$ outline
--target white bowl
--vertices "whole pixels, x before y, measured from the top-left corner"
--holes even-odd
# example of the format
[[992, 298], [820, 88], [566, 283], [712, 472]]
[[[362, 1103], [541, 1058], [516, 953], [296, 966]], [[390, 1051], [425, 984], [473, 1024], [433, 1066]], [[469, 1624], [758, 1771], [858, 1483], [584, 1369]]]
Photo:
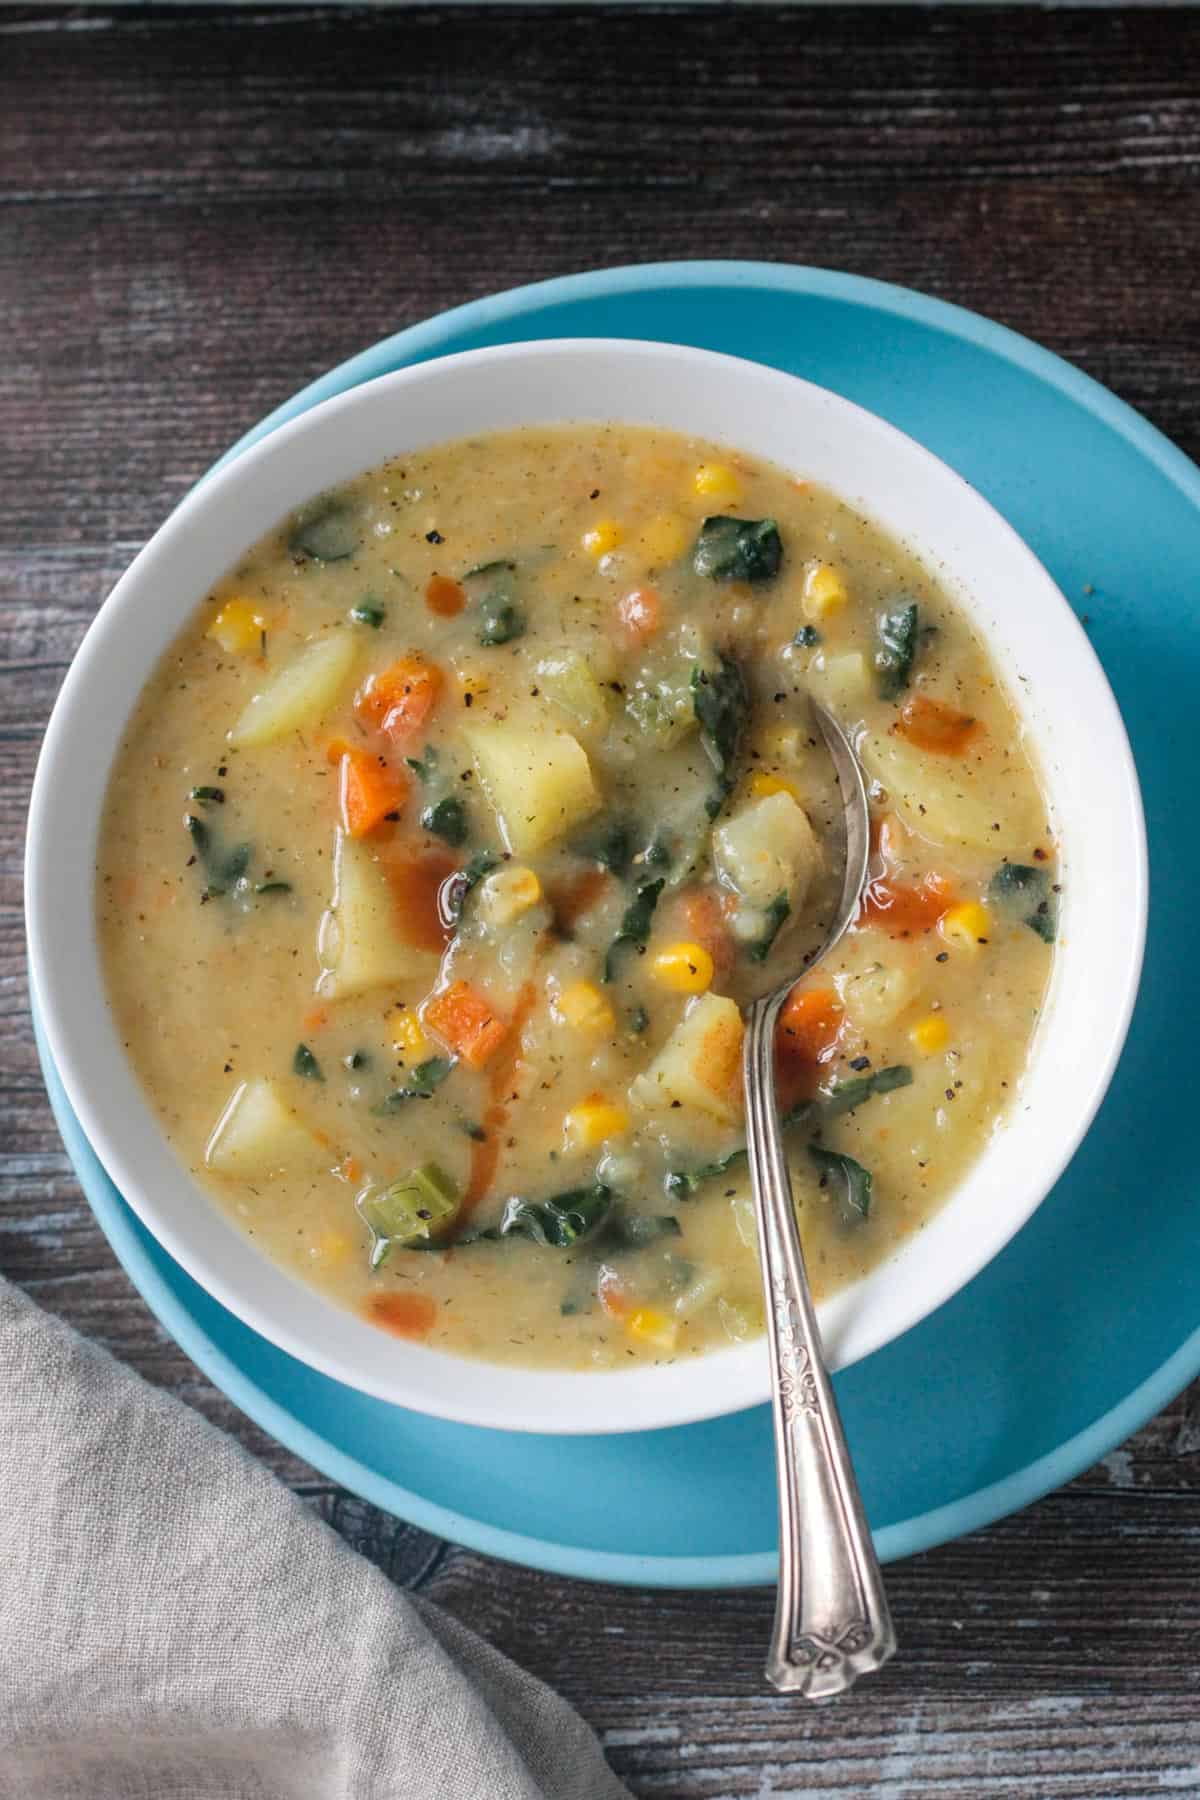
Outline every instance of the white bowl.
[[472, 1424], [553, 1432], [610, 1432], [680, 1424], [742, 1408], [767, 1398], [767, 1354], [762, 1341], [663, 1366], [594, 1373], [529, 1371], [474, 1362], [384, 1335], [266, 1260], [192, 1181], [169, 1147], [123, 1052], [106, 1000], [92, 908], [97, 825], [112, 762], [128, 715], [159, 657], [218, 577], [270, 526], [303, 499], [399, 453], [472, 432], [567, 420], [638, 422], [723, 441], [822, 482], [923, 555], [978, 625], [1007, 680], [1049, 787], [1065, 878], [1056, 971], [1020, 1102], [952, 1198], [926, 1227], [863, 1280], [820, 1308], [825, 1348], [835, 1368], [857, 1361], [918, 1322], [976, 1274], [1025, 1222], [1064, 1169], [1101, 1101], [1124, 1040], [1140, 970], [1148, 895], [1144, 828], [1136, 774], [1122, 721], [1097, 659], [1064, 598], [1028, 548], [976, 491], [912, 440], [831, 392], [756, 364], [694, 349], [633, 341], [577, 340], [525, 343], [451, 356], [366, 383], [282, 427], [195, 488], [137, 557], [97, 616], [66, 678], [44, 740], [29, 818], [26, 901], [31, 964], [50, 1048], [75, 1111], [106, 1169], [145, 1225], [188, 1273], [251, 1327], [324, 1373], [391, 1402]]

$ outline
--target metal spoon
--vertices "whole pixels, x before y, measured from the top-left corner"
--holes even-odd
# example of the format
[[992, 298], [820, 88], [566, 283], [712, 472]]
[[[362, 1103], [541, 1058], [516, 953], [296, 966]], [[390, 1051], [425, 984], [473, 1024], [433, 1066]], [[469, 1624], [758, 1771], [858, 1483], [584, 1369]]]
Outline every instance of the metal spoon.
[[[775, 1095], [774, 1044], [777, 1019], [797, 975], [747, 1008], [743, 1056], [749, 1162], [757, 1218], [771, 1374], [780, 1517], [780, 1559], [776, 1614], [766, 1668], [767, 1679], [779, 1690], [797, 1692], [812, 1700], [830, 1699], [887, 1662], [897, 1646], [883, 1584], [823, 1354], [798, 1232]], [[812, 708], [835, 765], [843, 801], [845, 828], [845, 872], [837, 912], [824, 942], [806, 964], [805, 974], [837, 943], [856, 914], [867, 873], [870, 823], [862, 774], [850, 742], [829, 712], [813, 701]]]

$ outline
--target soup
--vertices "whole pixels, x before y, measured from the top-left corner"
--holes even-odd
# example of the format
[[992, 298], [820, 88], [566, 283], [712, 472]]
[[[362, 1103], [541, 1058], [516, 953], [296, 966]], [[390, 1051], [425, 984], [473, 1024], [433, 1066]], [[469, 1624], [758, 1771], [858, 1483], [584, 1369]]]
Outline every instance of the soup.
[[619, 426], [530, 429], [461, 441], [397, 459], [308, 504], [265, 536], [220, 583], [162, 661], [131, 720], [111, 780], [98, 850], [97, 915], [111, 1000], [127, 1050], [171, 1142], [193, 1175], [262, 1250], [386, 1331], [489, 1360], [585, 1368], [696, 1354], [763, 1329], [740, 1091], [741, 1007], [803, 967], [831, 917], [842, 864], [840, 794], [807, 702], [820, 698], [852, 733], [871, 785], [871, 879], [853, 930], [792, 992], [779, 1025], [777, 1078], [802, 1236], [817, 1297], [863, 1275], [941, 1205], [1016, 1096], [1050, 972], [1058, 886], [1051, 825], [1016, 715], [973, 628], [927, 567], [825, 489], [749, 457], [665, 432]]

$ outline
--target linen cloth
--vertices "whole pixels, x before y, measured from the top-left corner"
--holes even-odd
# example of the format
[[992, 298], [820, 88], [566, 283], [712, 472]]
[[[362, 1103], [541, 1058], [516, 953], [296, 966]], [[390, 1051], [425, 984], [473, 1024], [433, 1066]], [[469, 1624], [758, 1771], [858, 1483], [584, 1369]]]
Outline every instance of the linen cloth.
[[402, 1592], [349, 1548], [246, 1451], [181, 1403], [156, 1390], [0, 1279], [0, 1798], [10, 1800], [497, 1800], [628, 1800], [589, 1729], [567, 1704], [435, 1606]]

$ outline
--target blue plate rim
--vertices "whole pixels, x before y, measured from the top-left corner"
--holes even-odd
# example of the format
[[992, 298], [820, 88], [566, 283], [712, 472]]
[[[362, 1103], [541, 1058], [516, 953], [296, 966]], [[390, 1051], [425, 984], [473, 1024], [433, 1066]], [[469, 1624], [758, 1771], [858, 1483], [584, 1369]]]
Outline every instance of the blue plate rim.
[[[893, 313], [989, 351], [1054, 387], [1113, 429], [1153, 464], [1200, 510], [1200, 469], [1156, 427], [1092, 377], [1010, 328], [946, 301], [872, 278], [809, 266], [767, 262], [710, 260], [647, 263], [587, 271], [524, 285], [454, 307], [381, 339], [311, 382], [246, 432], [212, 467], [220, 468], [252, 443], [325, 398], [386, 371], [396, 357], [424, 361], [452, 336], [501, 324], [533, 307], [647, 291], [661, 285], [759, 287]], [[133, 1223], [69, 1108], [44, 1044], [35, 995], [31, 994], [37, 1047], [54, 1115], [86, 1196], [122, 1267], [158, 1319], [208, 1378], [260, 1427], [324, 1474], [388, 1513], [474, 1550], [546, 1572], [622, 1584], [663, 1587], [730, 1587], [772, 1582], [777, 1571], [774, 1552], [696, 1557], [645, 1556], [583, 1549], [511, 1532], [448, 1509], [375, 1474], [366, 1464], [340, 1451], [266, 1395], [212, 1340], [157, 1272], [135, 1233]], [[1196, 1329], [1155, 1371], [1082, 1431], [1008, 1476], [944, 1505], [884, 1527], [875, 1535], [879, 1554], [885, 1562], [918, 1553], [992, 1523], [1072, 1479], [1140, 1428], [1200, 1372], [1200, 1328]]]

